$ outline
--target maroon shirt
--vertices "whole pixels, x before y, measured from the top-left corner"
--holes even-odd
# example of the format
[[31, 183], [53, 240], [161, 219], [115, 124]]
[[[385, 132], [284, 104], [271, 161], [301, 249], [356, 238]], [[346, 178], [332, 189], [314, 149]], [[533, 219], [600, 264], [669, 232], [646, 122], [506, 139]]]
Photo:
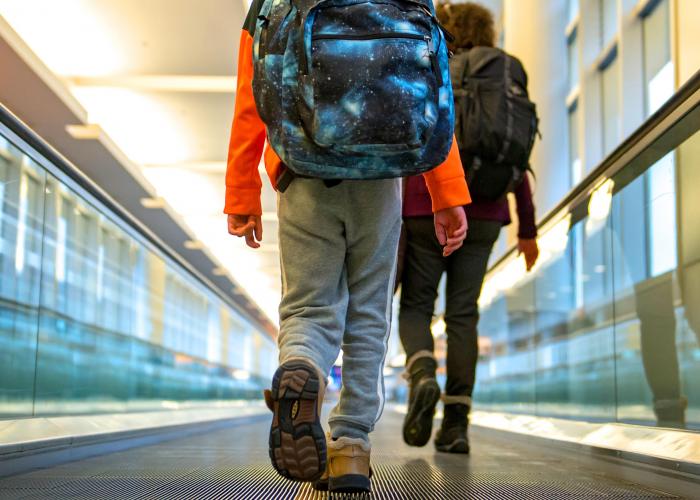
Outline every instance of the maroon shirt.
[[[534, 239], [537, 235], [537, 230], [535, 222], [535, 211], [528, 176], [526, 175], [523, 182], [516, 188], [514, 192], [519, 223], [518, 237], [522, 239]], [[432, 215], [432, 208], [430, 195], [422, 176], [408, 177], [406, 188], [403, 209], [403, 217], [427, 216]], [[468, 219], [499, 221], [505, 226], [511, 223], [509, 206], [505, 197], [500, 201], [474, 201], [465, 207]]]

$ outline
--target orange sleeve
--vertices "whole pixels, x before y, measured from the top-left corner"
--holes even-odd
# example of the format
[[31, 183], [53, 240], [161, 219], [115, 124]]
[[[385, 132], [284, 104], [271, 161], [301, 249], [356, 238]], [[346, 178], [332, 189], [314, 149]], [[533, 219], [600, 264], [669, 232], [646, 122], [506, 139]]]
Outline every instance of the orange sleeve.
[[252, 51], [253, 39], [248, 31], [243, 30], [241, 34], [238, 65], [236, 103], [229, 145], [226, 175], [225, 214], [262, 215], [261, 196], [262, 184], [258, 168], [263, 151], [266, 135], [266, 129], [257, 111], [252, 90], [253, 68]]
[[432, 199], [432, 210], [435, 212], [447, 208], [466, 205], [472, 202], [467, 185], [456, 139], [453, 138], [451, 149], [445, 161], [440, 165], [423, 175]]

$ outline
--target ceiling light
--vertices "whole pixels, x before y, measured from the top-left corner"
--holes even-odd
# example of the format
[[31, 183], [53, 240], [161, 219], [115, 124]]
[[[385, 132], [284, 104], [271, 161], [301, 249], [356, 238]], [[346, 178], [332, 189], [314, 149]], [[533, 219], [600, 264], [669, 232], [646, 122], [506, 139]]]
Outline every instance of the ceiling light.
[[191, 157], [190, 144], [190, 135], [184, 127], [181, 117], [177, 116], [175, 111], [155, 95], [142, 94], [129, 89], [114, 87], [74, 87], [71, 91], [88, 112], [89, 122], [99, 124], [132, 161], [142, 164], [182, 163]]
[[101, 9], [98, 2], [87, 0], [0, 0], [0, 11], [2, 15], [38, 56], [52, 71], [60, 75], [91, 75], [96, 76], [123, 72], [127, 63], [127, 55], [120, 48], [113, 24], [106, 11]]
[[161, 197], [156, 197], [154, 198], [143, 198], [140, 200], [141, 204], [144, 208], [153, 209], [160, 209], [164, 208], [167, 204], [165, 199]]
[[212, 221], [192, 220], [191, 228], [196, 231], [207, 231], [224, 237], [228, 236], [226, 230], [225, 218], [222, 212], [224, 201], [224, 187], [223, 176], [205, 175], [187, 169], [168, 167], [143, 168], [144, 177], [152, 184], [159, 196], [166, 198], [177, 213], [186, 218], [190, 216], [216, 216]]
[[197, 240], [189, 240], [184, 243], [185, 248], [189, 249], [190, 250], [201, 250], [205, 248], [205, 246], [201, 241]]
[[72, 138], [79, 140], [95, 140], [99, 139], [102, 134], [102, 130], [100, 126], [96, 124], [89, 124], [85, 125], [79, 124], [81, 125], [66, 125], [65, 129]]
[[93, 77], [75, 76], [67, 78], [66, 82], [71, 86], [112, 87], [127, 87], [135, 90], [150, 91], [186, 92], [205, 93], [235, 93], [238, 79], [234, 76], [173, 75], [137, 75], [135, 76], [113, 76]]
[[222, 161], [186, 161], [181, 163], [171, 164], [144, 164], [143, 167], [148, 170], [159, 169], [170, 169], [170, 171], [181, 170], [199, 173], [220, 175], [226, 173], [227, 164], [225, 160]]

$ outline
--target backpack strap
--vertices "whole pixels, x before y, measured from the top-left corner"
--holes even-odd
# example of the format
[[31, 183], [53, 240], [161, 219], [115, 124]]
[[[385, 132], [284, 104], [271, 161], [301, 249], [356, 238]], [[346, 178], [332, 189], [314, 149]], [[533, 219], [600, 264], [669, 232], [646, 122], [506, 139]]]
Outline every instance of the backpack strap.
[[299, 70], [302, 75], [306, 75], [308, 70], [308, 62], [305, 47], [305, 39], [303, 35], [303, 31], [309, 14], [311, 10], [324, 1], [325, 0], [290, 0], [292, 4], [298, 9], [296, 21], [298, 23], [296, 27], [299, 31], [298, 42]]
[[506, 99], [506, 103], [508, 111], [507, 116], [506, 130], [505, 139], [500, 152], [496, 159], [496, 163], [504, 162], [505, 156], [509, 149], [512, 141], [514, 131], [513, 128], [513, 104], [511, 98], [511, 69], [512, 59], [506, 55], [504, 62], [504, 75], [506, 92], [508, 96]]
[[469, 66], [469, 56], [468, 52], [458, 52], [453, 57], [450, 63], [451, 76], [453, 91], [456, 96], [465, 95], [466, 92], [463, 88]]
[[491, 47], [480, 47], [482, 46], [471, 49], [468, 53], [469, 57], [469, 74], [475, 74], [481, 71], [486, 66], [496, 60], [503, 57], [507, 58], [507, 55], [502, 50]]
[[291, 183], [296, 177], [295, 173], [285, 165], [283, 165], [281, 174], [278, 176], [276, 184], [277, 191], [280, 193], [284, 193], [287, 189]]
[[[281, 172], [277, 179], [276, 188], [279, 193], [284, 193], [292, 182], [297, 178], [313, 178], [308, 176], [300, 175], [296, 173], [285, 165], [283, 165]], [[342, 181], [342, 179], [322, 179], [324, 184], [328, 189], [339, 185]]]

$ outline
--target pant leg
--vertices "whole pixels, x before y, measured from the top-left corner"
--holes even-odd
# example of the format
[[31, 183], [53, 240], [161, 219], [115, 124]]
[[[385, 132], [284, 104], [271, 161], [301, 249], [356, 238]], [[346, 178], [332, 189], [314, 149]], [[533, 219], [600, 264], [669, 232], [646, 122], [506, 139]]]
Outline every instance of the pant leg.
[[296, 178], [278, 198], [279, 241], [282, 283], [282, 296], [279, 310], [280, 316], [280, 332], [279, 337], [280, 363], [299, 357], [311, 360], [324, 374], [328, 374], [338, 355], [345, 325], [348, 295], [345, 268], [346, 247], [342, 205], [335, 197], [334, 189], [327, 188], [321, 180]]
[[347, 245], [346, 264], [349, 298], [343, 344], [342, 388], [339, 403], [332, 412], [329, 422], [333, 437], [343, 436], [367, 439], [367, 433], [372, 431], [381, 414], [384, 402], [383, 372], [387, 341], [390, 333], [391, 309], [401, 216], [401, 192], [399, 179], [373, 181], [345, 181], [338, 186], [340, 194], [346, 197], [346, 237]]
[[471, 220], [467, 237], [462, 247], [446, 259], [447, 266], [446, 307], [445, 317], [447, 340], [447, 379], [445, 389], [447, 395], [471, 396], [474, 388], [476, 366], [478, 358], [478, 337], [477, 326], [479, 317], [478, 302], [492, 248], [499, 235], [502, 224], [496, 221]]
[[433, 352], [434, 344], [430, 328], [440, 279], [445, 269], [446, 261], [442, 255], [442, 249], [435, 235], [433, 217], [413, 217], [404, 219], [407, 241], [401, 287], [401, 296], [399, 316], [399, 331], [402, 344], [408, 360], [419, 351]]

